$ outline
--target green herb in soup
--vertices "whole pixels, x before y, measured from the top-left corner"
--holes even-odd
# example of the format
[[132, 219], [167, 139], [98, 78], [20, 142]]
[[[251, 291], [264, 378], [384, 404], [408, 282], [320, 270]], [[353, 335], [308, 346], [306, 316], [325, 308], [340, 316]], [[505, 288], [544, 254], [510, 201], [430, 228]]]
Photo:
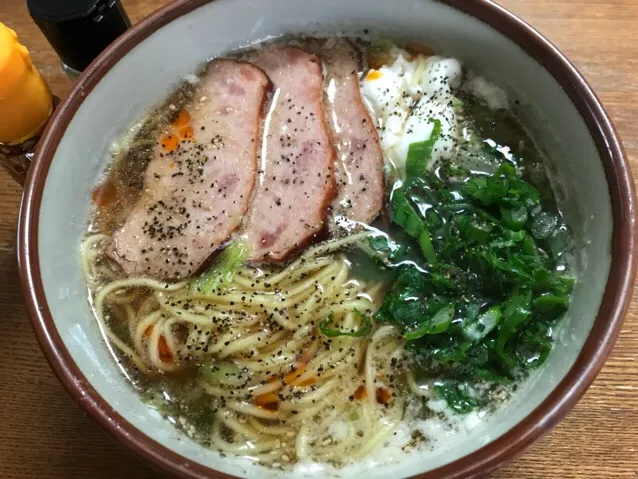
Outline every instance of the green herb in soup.
[[392, 220], [419, 246], [421, 257], [415, 262], [402, 260], [396, 253], [406, 246], [381, 236], [367, 239], [370, 247], [384, 267], [398, 269], [398, 277], [375, 315], [377, 321], [394, 325], [402, 332], [413, 355], [419, 377], [441, 383], [436, 388], [454, 409], [460, 412], [471, 409], [472, 401], [465, 401], [463, 408], [458, 405], [459, 385], [474, 385], [478, 383], [509, 383], [528, 370], [542, 366], [551, 350], [553, 329], [568, 308], [574, 277], [564, 273], [564, 243], [567, 230], [560, 216], [544, 210], [538, 191], [518, 174], [515, 166], [501, 159], [501, 165], [491, 174], [471, 172], [452, 163], [418, 176], [408, 174], [406, 181], [393, 191], [390, 207]]

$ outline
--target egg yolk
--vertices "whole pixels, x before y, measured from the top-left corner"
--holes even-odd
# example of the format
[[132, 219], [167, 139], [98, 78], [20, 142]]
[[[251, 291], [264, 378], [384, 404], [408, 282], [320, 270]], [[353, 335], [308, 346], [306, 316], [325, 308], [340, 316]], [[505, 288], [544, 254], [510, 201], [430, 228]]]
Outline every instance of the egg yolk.
[[365, 80], [369, 81], [373, 81], [379, 79], [383, 76], [382, 72], [378, 70], [370, 70], [366, 76]]

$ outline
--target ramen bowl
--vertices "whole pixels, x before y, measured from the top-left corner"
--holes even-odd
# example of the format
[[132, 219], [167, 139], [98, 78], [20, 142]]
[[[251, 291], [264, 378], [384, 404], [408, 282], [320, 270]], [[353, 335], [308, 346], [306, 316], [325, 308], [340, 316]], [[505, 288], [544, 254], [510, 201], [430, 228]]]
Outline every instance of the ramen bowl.
[[488, 0], [404, 0], [398, 3], [375, 0], [307, 0], [180, 0], [154, 13], [119, 38], [79, 78], [70, 96], [59, 106], [42, 139], [24, 192], [19, 233], [21, 274], [26, 298], [36, 335], [51, 366], [74, 398], [107, 432], [157, 468], [179, 477], [296, 477], [294, 471], [269, 470], [243, 459], [228, 457], [194, 443], [143, 402], [115, 361], [90, 310], [80, 260], [79, 248], [91, 210], [91, 192], [111, 159], [109, 150], [150, 107], [166, 96], [176, 82], [208, 59], [233, 49], [287, 34], [346, 34], [419, 42], [459, 59], [487, 78], [507, 89], [520, 105], [519, 115], [549, 157], [555, 195], [573, 234], [574, 268], [577, 278], [571, 308], [556, 333], [555, 346], [546, 364], [526, 383], [524, 392], [519, 392], [480, 426], [445, 450], [431, 455], [414, 454], [398, 463], [355, 462], [334, 474], [338, 476], [459, 478], [481, 476], [513, 459], [566, 415], [589, 386], [612, 350], [630, 301], [635, 271], [635, 199], [631, 174], [619, 140], [605, 111], [581, 75], [555, 47], [523, 21]]

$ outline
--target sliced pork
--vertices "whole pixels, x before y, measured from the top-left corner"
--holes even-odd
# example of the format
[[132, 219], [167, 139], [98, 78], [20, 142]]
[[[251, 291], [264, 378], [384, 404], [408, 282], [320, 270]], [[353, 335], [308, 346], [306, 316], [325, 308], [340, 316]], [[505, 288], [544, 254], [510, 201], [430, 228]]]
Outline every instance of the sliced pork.
[[328, 208], [335, 195], [335, 183], [333, 171], [335, 153], [330, 141], [322, 98], [323, 75], [321, 62], [316, 56], [298, 48], [287, 46], [269, 46], [249, 55], [247, 59], [263, 69], [268, 75], [276, 88], [264, 128], [264, 140], [260, 181], [242, 231], [251, 248], [251, 261], [282, 261], [318, 237], [325, 228]]
[[146, 276], [166, 280], [179, 280], [194, 274], [204, 265], [209, 257], [226, 242], [239, 225], [250, 204], [258, 168], [257, 160], [262, 115], [270, 86], [267, 76], [258, 68], [248, 63], [221, 59], [211, 62], [196, 88], [193, 100], [180, 111], [176, 111], [174, 120], [160, 138], [144, 175], [144, 190], [125, 222], [114, 234], [108, 254], [118, 262], [129, 276]]
[[337, 151], [337, 160], [335, 164], [335, 172], [338, 194], [333, 203], [332, 222], [331, 226], [347, 226], [350, 221], [368, 223], [375, 219], [381, 210], [384, 198], [384, 182], [383, 157], [376, 128], [362, 100], [360, 90], [358, 73], [361, 69], [361, 51], [346, 39], [312, 40], [308, 46], [322, 58], [326, 67], [326, 111], [333, 144]]

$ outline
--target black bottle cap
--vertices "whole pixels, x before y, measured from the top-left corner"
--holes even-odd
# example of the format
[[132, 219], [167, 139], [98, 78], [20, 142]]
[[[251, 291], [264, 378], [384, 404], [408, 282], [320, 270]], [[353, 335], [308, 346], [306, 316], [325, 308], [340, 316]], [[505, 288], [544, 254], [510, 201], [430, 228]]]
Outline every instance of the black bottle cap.
[[82, 71], [113, 41], [131, 26], [130, 22], [119, 0], [27, 0], [27, 5], [31, 16], [61, 59], [64, 64], [78, 71]]

